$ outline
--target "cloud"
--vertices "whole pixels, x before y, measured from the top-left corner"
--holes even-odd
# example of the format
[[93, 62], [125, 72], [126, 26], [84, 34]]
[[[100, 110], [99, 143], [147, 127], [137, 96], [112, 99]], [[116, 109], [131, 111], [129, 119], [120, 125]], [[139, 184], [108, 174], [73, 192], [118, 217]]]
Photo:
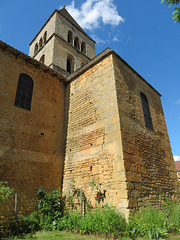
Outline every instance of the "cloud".
[[97, 36], [95, 35], [91, 35], [92, 39], [97, 43], [95, 44], [105, 44], [107, 42], [105, 40], [101, 39]]
[[73, 0], [70, 5], [67, 5], [66, 8], [67, 10], [72, 16], [80, 25], [83, 29], [93, 30], [99, 28], [99, 27], [101, 23], [105, 24], [109, 24], [113, 26], [117, 26], [122, 22], [124, 22], [124, 20], [118, 13], [116, 5], [113, 2], [113, 0], [87, 0], [82, 4], [80, 8], [76, 8], [75, 5], [75, 1]]
[[113, 42], [119, 42], [119, 40], [116, 36], [113, 38]]
[[178, 102], [177, 100], [176, 104], [180, 104], [180, 99], [178, 99]]
[[174, 156], [174, 161], [180, 161], [180, 156]]

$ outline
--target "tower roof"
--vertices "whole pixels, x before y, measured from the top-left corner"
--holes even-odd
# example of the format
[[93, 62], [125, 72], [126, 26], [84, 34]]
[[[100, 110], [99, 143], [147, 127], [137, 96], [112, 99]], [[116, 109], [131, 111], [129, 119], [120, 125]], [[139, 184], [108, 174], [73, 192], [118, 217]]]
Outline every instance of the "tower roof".
[[38, 35], [50, 20], [56, 12], [57, 12], [68, 21], [75, 27], [85, 35], [92, 41], [95, 43], [95, 42], [92, 38], [91, 39], [88, 35], [80, 26], [73, 18], [68, 12], [65, 8], [64, 6], [63, 8], [59, 10], [55, 9], [55, 10], [48, 19], [36, 35], [30, 43], [29, 45], [31, 45], [34, 40], [35, 40]]
[[95, 43], [95, 41], [87, 35], [87, 34], [80, 26], [69, 13], [64, 6], [62, 9], [58, 10], [58, 13], [62, 16], [68, 21], [75, 27], [90, 39]]

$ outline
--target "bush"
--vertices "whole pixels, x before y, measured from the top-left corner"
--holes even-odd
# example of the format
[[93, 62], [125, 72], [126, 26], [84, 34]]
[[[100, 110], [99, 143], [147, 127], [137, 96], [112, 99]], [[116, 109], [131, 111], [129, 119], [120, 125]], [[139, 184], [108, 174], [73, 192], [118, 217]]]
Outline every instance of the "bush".
[[67, 229], [72, 231], [77, 230], [78, 230], [83, 233], [95, 233], [108, 235], [109, 234], [119, 234], [125, 232], [126, 226], [125, 218], [114, 208], [113, 207], [105, 206], [104, 208], [100, 209], [98, 208], [93, 211], [89, 211], [85, 213], [84, 217], [81, 217], [80, 213], [75, 211], [70, 211], [68, 215], [68, 216], [62, 218], [60, 222], [58, 224], [58, 229], [60, 230]]
[[62, 196], [60, 192], [57, 190], [52, 190], [48, 193], [42, 188], [40, 188], [37, 192], [37, 196], [39, 197], [38, 204], [38, 213], [39, 217], [40, 225], [42, 229], [51, 230], [56, 229], [58, 223], [63, 216], [64, 212], [65, 204], [65, 200]]
[[12, 190], [11, 188], [7, 186], [7, 182], [0, 182], [0, 204], [4, 202], [4, 201], [10, 197], [10, 194], [11, 196], [13, 192], [13, 188]]
[[25, 233], [32, 233], [39, 230], [40, 228], [39, 222], [37, 218], [37, 214], [38, 213], [34, 212], [32, 214], [25, 216], [20, 216], [18, 220], [18, 223], [17, 226], [15, 221], [11, 221], [9, 229], [11, 234], [11, 235], [15, 235]]

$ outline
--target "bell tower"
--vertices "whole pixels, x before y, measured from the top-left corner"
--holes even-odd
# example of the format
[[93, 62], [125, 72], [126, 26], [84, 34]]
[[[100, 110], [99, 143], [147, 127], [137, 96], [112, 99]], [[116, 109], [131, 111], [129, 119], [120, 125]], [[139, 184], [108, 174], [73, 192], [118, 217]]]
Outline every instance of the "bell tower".
[[92, 59], [95, 55], [95, 41], [91, 39], [67, 11], [64, 6], [61, 10], [55, 10], [37, 34], [30, 44], [29, 54], [32, 58], [36, 59], [55, 70], [64, 76], [68, 76], [75, 71], [80, 68]]

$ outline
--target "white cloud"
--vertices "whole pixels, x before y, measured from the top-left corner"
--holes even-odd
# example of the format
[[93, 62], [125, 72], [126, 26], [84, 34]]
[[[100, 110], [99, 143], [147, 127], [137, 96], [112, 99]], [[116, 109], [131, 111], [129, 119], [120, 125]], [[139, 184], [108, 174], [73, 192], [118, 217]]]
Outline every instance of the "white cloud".
[[119, 40], [116, 36], [113, 38], [113, 42], [119, 42]]
[[95, 35], [93, 35], [91, 36], [94, 41], [98, 44], [105, 44], [107, 42], [105, 40], [101, 39], [97, 36]]
[[178, 99], [178, 102], [177, 100], [176, 104], [180, 104], [180, 99]]
[[174, 156], [174, 161], [180, 161], [180, 156]]
[[109, 24], [113, 26], [117, 26], [122, 22], [124, 22], [124, 20], [118, 13], [116, 5], [113, 2], [113, 0], [87, 0], [82, 4], [80, 8], [76, 8], [75, 5], [75, 1], [73, 0], [70, 5], [67, 5], [66, 8], [67, 10], [72, 16], [80, 25], [83, 29], [93, 30], [97, 28], [99, 28], [100, 23], [107, 24]]

